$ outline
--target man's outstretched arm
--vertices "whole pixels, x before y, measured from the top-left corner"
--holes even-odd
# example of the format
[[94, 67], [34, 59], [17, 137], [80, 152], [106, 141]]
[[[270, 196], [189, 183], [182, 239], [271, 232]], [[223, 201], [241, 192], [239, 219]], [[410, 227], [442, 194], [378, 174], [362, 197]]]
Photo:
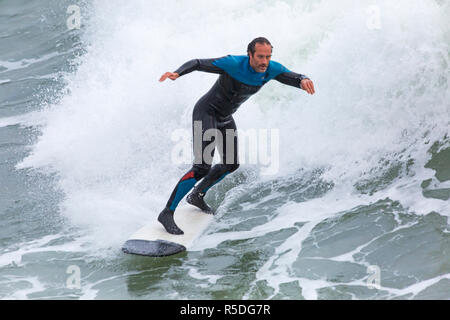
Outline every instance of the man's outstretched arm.
[[304, 75], [296, 73], [289, 71], [290, 72], [285, 72], [281, 73], [274, 78], [276, 80], [284, 84], [292, 86], [298, 88], [300, 88], [306, 91], [310, 94], [314, 94], [315, 92], [314, 85], [312, 81], [307, 77]]
[[172, 80], [176, 80], [180, 76], [184, 75], [193, 71], [202, 71], [212, 73], [220, 74], [224, 73], [224, 70], [214, 65], [213, 66], [213, 62], [222, 58], [217, 58], [213, 59], [193, 59], [185, 63], [174, 72], [167, 72], [161, 76], [159, 81], [163, 81], [168, 78]]

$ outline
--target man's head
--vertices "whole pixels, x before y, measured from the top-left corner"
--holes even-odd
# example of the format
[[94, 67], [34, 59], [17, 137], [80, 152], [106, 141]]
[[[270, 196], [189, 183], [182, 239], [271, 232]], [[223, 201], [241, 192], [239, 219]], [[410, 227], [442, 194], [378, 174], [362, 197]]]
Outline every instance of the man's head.
[[249, 62], [252, 68], [257, 72], [261, 72], [261, 73], [266, 71], [270, 61], [272, 53], [272, 46], [268, 40], [262, 36], [251, 41], [248, 45], [247, 51], [249, 58]]

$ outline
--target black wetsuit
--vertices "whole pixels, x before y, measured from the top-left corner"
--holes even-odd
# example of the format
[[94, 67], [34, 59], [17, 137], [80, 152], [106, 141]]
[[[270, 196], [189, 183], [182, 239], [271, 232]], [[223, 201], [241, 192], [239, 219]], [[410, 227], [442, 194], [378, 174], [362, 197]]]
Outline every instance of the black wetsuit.
[[[193, 71], [201, 71], [219, 74], [219, 77], [212, 87], [196, 104], [193, 111], [193, 133], [195, 123], [202, 125], [201, 143], [194, 134], [194, 165], [180, 180], [173, 191], [166, 206], [173, 212], [182, 198], [191, 190], [198, 181], [204, 178], [194, 189], [203, 197], [207, 190], [239, 167], [237, 147], [238, 143], [236, 133], [236, 126], [232, 115], [244, 101], [260, 90], [263, 85], [272, 79], [300, 89], [300, 81], [308, 77], [290, 71], [280, 64], [271, 60], [265, 73], [257, 73], [249, 64], [249, 58], [245, 56], [233, 56], [229, 55], [221, 58], [211, 59], [194, 59], [187, 62], [180, 67], [175, 72], [182, 76]], [[214, 139], [204, 142], [203, 135], [207, 129], [217, 129], [222, 134], [223, 140], [222, 148], [218, 148], [221, 155], [222, 162], [211, 167], [211, 159], [204, 159], [203, 154], [206, 148]], [[230, 141], [234, 143], [225, 143]]]

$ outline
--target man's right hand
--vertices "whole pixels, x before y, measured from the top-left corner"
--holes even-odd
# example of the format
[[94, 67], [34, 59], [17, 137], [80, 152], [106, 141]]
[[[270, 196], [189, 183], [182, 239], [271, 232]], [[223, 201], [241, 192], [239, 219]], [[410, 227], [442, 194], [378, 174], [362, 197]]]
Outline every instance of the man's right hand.
[[161, 82], [167, 79], [168, 78], [172, 80], [176, 80], [179, 76], [179, 74], [177, 73], [167, 72], [163, 74], [159, 80]]

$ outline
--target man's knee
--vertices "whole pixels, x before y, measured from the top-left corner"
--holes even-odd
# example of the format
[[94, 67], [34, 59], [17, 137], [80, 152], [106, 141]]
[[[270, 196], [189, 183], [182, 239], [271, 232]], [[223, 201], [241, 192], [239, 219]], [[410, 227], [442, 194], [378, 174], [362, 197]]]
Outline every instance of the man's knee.
[[239, 167], [240, 166], [239, 163], [234, 163], [236, 164], [228, 164], [226, 165], [227, 169], [230, 173], [236, 171]]
[[204, 177], [208, 174], [211, 168], [211, 165], [204, 164], [200, 164], [200, 165], [197, 164], [193, 166], [194, 176], [195, 179], [198, 180], [202, 179]]

